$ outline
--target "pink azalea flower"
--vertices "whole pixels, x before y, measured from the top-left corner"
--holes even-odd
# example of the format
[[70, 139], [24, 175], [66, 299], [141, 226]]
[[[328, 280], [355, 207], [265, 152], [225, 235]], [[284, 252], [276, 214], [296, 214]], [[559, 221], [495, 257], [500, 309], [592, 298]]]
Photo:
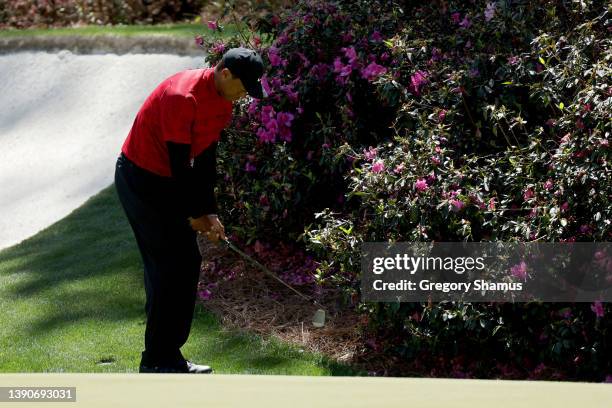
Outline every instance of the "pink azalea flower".
[[495, 198], [491, 198], [489, 201], [488, 205], [488, 209], [491, 211], [494, 211], [496, 207], [495, 202]]
[[490, 2], [489, 4], [488, 2], [486, 9], [484, 13], [485, 17], [485, 20], [488, 22], [494, 17], [495, 13], [496, 6], [494, 2]]
[[553, 183], [551, 179], [548, 179], [544, 184], [544, 189], [549, 190], [553, 188]]
[[338, 73], [341, 78], [343, 77], [347, 77], [352, 71], [352, 67], [349, 65], [344, 65], [341, 60], [340, 57], [336, 57], [334, 61], [334, 72]]
[[225, 45], [221, 42], [219, 42], [212, 47], [211, 50], [216, 53], [223, 53], [225, 50]]
[[439, 165], [441, 161], [440, 160], [437, 156], [433, 156], [432, 155], [431, 160], [434, 164]]
[[386, 72], [386, 68], [375, 63], [375, 62], [371, 62], [363, 71], [362, 69], [362, 77], [367, 80], [370, 81], [383, 74]]
[[374, 31], [370, 37], [371, 41], [375, 42], [379, 42], [382, 41], [383, 38], [380, 32], [376, 31]]
[[196, 45], [201, 46], [203, 46], [204, 42], [204, 40], [202, 36], [198, 35], [194, 38]]
[[273, 132], [268, 129], [266, 129], [262, 127], [261, 129], [260, 127], [256, 133], [260, 141], [266, 143], [274, 142], [276, 137], [275, 136], [275, 132]]
[[591, 309], [595, 314], [597, 318], [600, 318], [604, 316], [604, 307], [602, 302], [600, 301], [595, 301], [590, 307]]
[[344, 47], [340, 50], [344, 51], [344, 53], [350, 65], [354, 67], [358, 57], [357, 56], [356, 51], [354, 47]]
[[463, 19], [459, 24], [459, 26], [465, 29], [469, 28], [471, 26], [471, 22], [470, 22], [467, 14], [466, 14]]
[[268, 50], [268, 57], [272, 66], [281, 66], [283, 61], [278, 52], [279, 52], [278, 48], [271, 46]]
[[256, 166], [251, 163], [252, 162], [247, 162], [245, 166], [245, 171], [248, 172], [252, 172], [256, 171]]
[[369, 148], [370, 149], [366, 151], [365, 149], [363, 150], [364, 154], [366, 160], [373, 160], [377, 155], [377, 149], [370, 146]]
[[212, 298], [212, 294], [208, 289], [204, 289], [198, 292], [198, 294], [199, 298], [203, 300], [209, 300]]
[[511, 275], [520, 279], [521, 279], [525, 280], [527, 275], [527, 266], [525, 262], [521, 261], [520, 263], [515, 265], [511, 267]]
[[411, 77], [411, 82], [408, 88], [411, 92], [417, 96], [419, 96], [422, 88], [428, 81], [427, 79], [428, 73], [423, 71], [416, 71]]
[[253, 115], [256, 113], [258, 105], [258, 103], [256, 100], [252, 100], [249, 105], [247, 111], [247, 112], [249, 115]]
[[531, 188], [528, 188], [528, 189], [524, 191], [523, 197], [526, 201], [534, 197], [534, 194]]
[[299, 97], [298, 93], [294, 91], [292, 85], [283, 85], [279, 87], [287, 96], [290, 101], [293, 102], [298, 102]]
[[447, 110], [442, 109], [438, 114], [438, 120], [440, 123], [443, 122], [446, 116], [447, 112]]
[[294, 119], [294, 115], [290, 113], [286, 112], [279, 112], [276, 119], [279, 124], [286, 127], [291, 127], [291, 123]]
[[273, 91], [271, 87], [268, 82], [267, 76], [265, 75], [263, 75], [260, 80], [260, 82], [262, 86], [268, 95], [270, 95], [274, 92]]
[[420, 192], [425, 191], [428, 187], [427, 181], [424, 179], [418, 179], [415, 183], [415, 188]]
[[508, 63], [512, 65], [513, 65], [517, 64], [520, 60], [521, 59], [517, 56], [510, 56], [508, 59]]
[[566, 133], [560, 140], [561, 145], [562, 144], [567, 143], [570, 141], [571, 134], [570, 133]]
[[275, 119], [270, 119], [265, 125], [267, 130], [274, 134], [279, 130], [279, 125], [278, 121], [274, 118]]
[[564, 202], [561, 206], [560, 208], [562, 212], [563, 212], [567, 211], [569, 207], [569, 203], [568, 202]]
[[208, 21], [207, 24], [208, 28], [212, 30], [216, 30], [218, 29], [218, 25], [217, 22], [213, 21]]
[[372, 172], [377, 173], [384, 171], [385, 167], [384, 162], [380, 160], [379, 160], [372, 165]]
[[601, 260], [605, 258], [606, 256], [605, 252], [601, 250], [600, 250], [596, 252], [595, 251], [594, 258], [597, 260]]
[[404, 167], [404, 163], [400, 163], [402, 164], [397, 165], [393, 171], [395, 172], [393, 173], [401, 173], [403, 171]]
[[454, 12], [456, 13], [452, 13], [451, 16], [452, 21], [457, 24], [458, 23], [460, 22], [461, 17], [459, 12]]
[[463, 210], [464, 205], [463, 201], [462, 201], [458, 199], [454, 199], [450, 200], [452, 208], [453, 211], [457, 212], [461, 211], [462, 208]]
[[269, 105], [262, 107], [261, 116], [261, 122], [265, 125], [267, 125], [275, 116], [275, 112], [273, 107]]

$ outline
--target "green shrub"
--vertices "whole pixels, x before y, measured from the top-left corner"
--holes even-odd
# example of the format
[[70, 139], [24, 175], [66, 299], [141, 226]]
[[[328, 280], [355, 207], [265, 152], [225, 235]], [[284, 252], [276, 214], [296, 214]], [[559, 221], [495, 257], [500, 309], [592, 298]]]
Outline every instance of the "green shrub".
[[579, 379], [602, 381], [611, 371], [609, 306], [600, 304], [464, 304], [444, 302], [436, 304], [359, 304], [360, 243], [368, 241], [610, 241], [611, 229], [610, 113], [612, 100], [609, 10], [603, 1], [462, 2], [312, 1], [301, 1], [293, 8], [258, 22], [264, 37], [245, 36], [207, 46], [213, 64], [226, 48], [243, 43], [261, 49], [269, 68], [264, 80], [272, 97], [240, 106], [235, 125], [228, 131], [221, 154], [226, 175], [219, 194], [228, 219], [241, 239], [302, 242], [318, 259], [316, 285], [338, 286], [369, 321], [365, 327], [374, 349], [402, 357], [414, 370], [437, 376]]

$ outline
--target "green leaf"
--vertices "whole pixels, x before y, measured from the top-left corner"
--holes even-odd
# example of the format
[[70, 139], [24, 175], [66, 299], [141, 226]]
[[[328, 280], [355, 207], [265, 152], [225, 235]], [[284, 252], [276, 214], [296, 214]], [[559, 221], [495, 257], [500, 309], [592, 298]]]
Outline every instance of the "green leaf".
[[547, 65], [546, 64], [543, 58], [541, 57], [538, 58], [539, 62], [543, 65]]
[[339, 229], [347, 235], [350, 235], [352, 231], [353, 227], [352, 226], [349, 228], [348, 229], [341, 226], [339, 226]]
[[560, 102], [559, 105], [558, 105], [561, 110], [563, 110], [565, 105], [564, 104], [563, 102]]

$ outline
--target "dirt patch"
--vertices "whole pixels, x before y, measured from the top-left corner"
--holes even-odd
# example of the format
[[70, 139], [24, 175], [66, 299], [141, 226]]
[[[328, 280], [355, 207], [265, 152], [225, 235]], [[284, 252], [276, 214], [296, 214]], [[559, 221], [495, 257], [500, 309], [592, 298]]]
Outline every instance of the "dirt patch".
[[[204, 261], [201, 276], [201, 286], [212, 281], [219, 283], [212, 291], [211, 299], [199, 300], [206, 308], [216, 314], [225, 325], [235, 329], [246, 330], [262, 335], [275, 337], [279, 339], [299, 346], [306, 350], [321, 353], [343, 363], [355, 365], [357, 356], [364, 352], [363, 341], [357, 328], [360, 316], [350, 308], [342, 307], [339, 294], [327, 289], [317, 299], [327, 310], [325, 327], [318, 328], [313, 326], [312, 317], [318, 306], [309, 303], [261, 271], [247, 264], [230, 250], [220, 245], [216, 246], [201, 238], [199, 242]], [[216, 274], [211, 261], [222, 259], [224, 270], [238, 271], [236, 275], [230, 279], [224, 280]]]

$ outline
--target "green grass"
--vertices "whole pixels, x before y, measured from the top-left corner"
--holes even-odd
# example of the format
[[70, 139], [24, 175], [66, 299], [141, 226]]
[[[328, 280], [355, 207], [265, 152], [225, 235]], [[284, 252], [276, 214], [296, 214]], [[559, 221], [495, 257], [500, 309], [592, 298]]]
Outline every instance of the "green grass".
[[27, 29], [14, 29], [0, 30], [0, 38], [6, 37], [25, 36], [64, 36], [71, 35], [86, 36], [108, 34], [126, 36], [149, 35], [168, 35], [182, 37], [193, 37], [196, 35], [204, 35], [222, 38], [228, 37], [237, 33], [236, 25], [226, 24], [223, 33], [213, 32], [201, 23], [184, 23], [182, 24], [138, 25], [94, 26], [96, 25], [71, 28]]
[[[142, 263], [132, 233], [121, 209], [114, 187], [110, 186], [92, 198], [64, 219], [16, 246], [0, 251], [0, 372], [136, 372], [144, 342], [145, 300]], [[297, 347], [246, 333], [224, 329], [214, 316], [198, 304], [189, 340], [182, 350], [185, 356], [194, 361], [212, 365], [217, 373], [307, 375], [360, 375], [349, 367], [338, 364], [321, 355], [302, 352]]]

